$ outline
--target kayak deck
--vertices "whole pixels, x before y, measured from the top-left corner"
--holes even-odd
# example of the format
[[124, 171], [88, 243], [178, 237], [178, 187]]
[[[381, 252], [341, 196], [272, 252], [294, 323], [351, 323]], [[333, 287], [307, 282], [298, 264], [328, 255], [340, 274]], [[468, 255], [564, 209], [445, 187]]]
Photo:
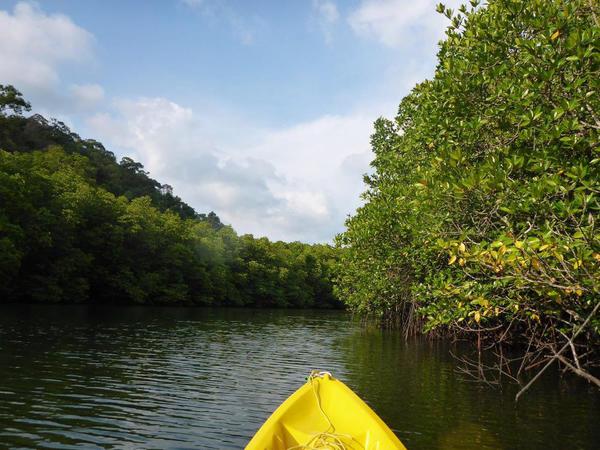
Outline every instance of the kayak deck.
[[400, 450], [405, 448], [395, 435], [379, 417], [350, 389], [342, 382], [325, 373], [316, 376], [312, 375], [307, 382], [293, 394], [270, 416], [247, 446], [245, 450], [284, 450], [319, 449], [342, 450], [358, 449], [371, 450]]

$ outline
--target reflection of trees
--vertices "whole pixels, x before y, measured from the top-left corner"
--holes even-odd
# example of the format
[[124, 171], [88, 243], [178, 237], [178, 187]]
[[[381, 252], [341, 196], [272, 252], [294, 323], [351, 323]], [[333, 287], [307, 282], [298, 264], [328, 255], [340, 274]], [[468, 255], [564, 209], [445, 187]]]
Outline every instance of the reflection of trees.
[[[520, 449], [551, 448], [558, 443], [571, 442], [574, 448], [592, 448], [594, 442], [600, 442], [600, 431], [596, 425], [600, 403], [598, 396], [590, 393], [578, 383], [568, 386], [568, 393], [558, 387], [558, 376], [546, 377], [528, 401], [514, 405], [514, 386], [504, 386], [499, 390], [462, 380], [455, 369], [458, 362], [449, 355], [449, 346], [443, 342], [418, 339], [405, 342], [401, 333], [368, 328], [341, 340], [339, 346], [347, 365], [347, 382], [364, 398], [410, 449]], [[451, 349], [460, 355], [465, 349], [458, 345]]]

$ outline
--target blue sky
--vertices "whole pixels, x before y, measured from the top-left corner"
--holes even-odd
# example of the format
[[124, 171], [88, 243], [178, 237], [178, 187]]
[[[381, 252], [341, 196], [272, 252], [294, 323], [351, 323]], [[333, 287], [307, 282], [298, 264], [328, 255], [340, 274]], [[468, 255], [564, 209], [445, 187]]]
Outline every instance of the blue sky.
[[237, 230], [277, 239], [328, 242], [343, 229], [343, 219], [359, 205], [363, 175], [371, 158], [368, 141], [375, 118], [393, 115], [400, 100], [414, 84], [433, 74], [437, 41], [443, 36], [446, 20], [435, 12], [435, 1], [426, 0], [297, 0], [279, 1], [181, 0], [107, 1], [50, 0], [39, 2], [0, 1], [0, 83], [12, 83], [32, 101], [35, 111], [62, 119], [81, 135], [98, 139], [119, 156], [129, 155], [142, 162], [156, 179], [173, 185], [177, 194], [201, 212], [213, 210]]

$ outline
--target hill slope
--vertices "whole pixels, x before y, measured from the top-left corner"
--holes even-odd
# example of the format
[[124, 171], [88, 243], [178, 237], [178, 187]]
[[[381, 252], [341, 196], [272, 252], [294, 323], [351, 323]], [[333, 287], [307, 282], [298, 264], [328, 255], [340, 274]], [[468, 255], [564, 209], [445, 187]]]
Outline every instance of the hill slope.
[[256, 239], [250, 235], [238, 236], [230, 226], [223, 225], [215, 213], [200, 214], [172, 193], [171, 187], [151, 179], [141, 164], [126, 157], [117, 163], [115, 155], [97, 141], [82, 139], [60, 122], [46, 119], [40, 115], [22, 116], [30, 106], [13, 86], [0, 86], [0, 262], [0, 302], [50, 302], [221, 305], [294, 307], [332, 307], [340, 305], [332, 293], [332, 269], [338, 255], [331, 246], [298, 243], [270, 242], [267, 238]]

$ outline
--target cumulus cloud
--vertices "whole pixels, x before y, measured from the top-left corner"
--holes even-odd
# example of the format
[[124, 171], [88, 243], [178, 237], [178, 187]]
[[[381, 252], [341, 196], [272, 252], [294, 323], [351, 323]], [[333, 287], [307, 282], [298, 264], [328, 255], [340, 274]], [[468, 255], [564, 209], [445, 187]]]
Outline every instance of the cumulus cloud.
[[135, 100], [119, 100], [114, 103], [114, 110], [110, 113], [97, 114], [88, 120], [88, 127], [102, 139], [119, 149], [119, 153], [128, 154], [141, 161], [154, 177], [173, 186], [178, 194], [200, 211], [214, 210], [225, 220], [245, 232], [259, 232], [258, 224], [281, 207], [281, 202], [272, 191], [268, 183], [280, 180], [274, 169], [267, 161], [252, 157], [232, 157], [215, 146], [209, 137], [210, 133], [205, 122], [190, 109], [163, 98], [142, 98]]
[[369, 145], [372, 115], [352, 114], [345, 116], [325, 116], [315, 120], [278, 130], [261, 129], [253, 138], [254, 144], [249, 146], [233, 143], [216, 145], [211, 139], [209, 129], [215, 126], [203, 120], [204, 114], [163, 98], [142, 98], [135, 100], [116, 100], [113, 112], [94, 115], [88, 121], [88, 127], [103, 141], [114, 147], [122, 154], [129, 154], [141, 161], [156, 179], [172, 185], [178, 194], [200, 211], [214, 211], [241, 232], [268, 236], [275, 239], [312, 241], [329, 241], [342, 229], [345, 216], [357, 206], [362, 185], [361, 176], [368, 166], [370, 158]]
[[[442, 38], [447, 20], [435, 11], [438, 0], [362, 0], [358, 7], [348, 16], [348, 21], [354, 32], [361, 36], [374, 39], [389, 47], [406, 47], [417, 44], [428, 46], [427, 50]], [[450, 7], [459, 6], [464, 0], [450, 0], [443, 3]]]
[[[371, 158], [369, 139], [372, 129], [372, 115], [367, 113], [356, 113], [340, 116], [325, 116], [284, 129], [265, 131], [260, 142], [248, 150], [254, 155], [270, 162], [280, 173], [285, 174], [284, 183], [273, 183], [279, 196], [285, 200], [287, 209], [279, 221], [279, 225], [286, 233], [304, 239], [329, 240], [338, 232], [342, 230], [345, 217], [358, 206], [360, 193], [362, 189], [361, 175], [368, 169], [368, 163]], [[348, 164], [348, 159], [359, 159], [362, 164]]]
[[118, 146], [126, 150], [136, 158], [141, 161], [153, 172], [158, 172], [167, 165], [168, 161], [177, 160], [192, 153], [192, 147], [200, 144], [204, 150], [209, 143], [203, 142], [197, 142], [196, 124], [191, 109], [183, 107], [164, 98], [141, 98], [136, 100], [119, 99], [114, 101], [114, 113], [102, 113], [91, 116], [88, 120], [88, 124], [95, 131], [108, 138]]
[[73, 23], [67, 16], [60, 14], [46, 14], [35, 4], [21, 2], [16, 4], [12, 12], [0, 11], [0, 79], [24, 88], [47, 89], [51, 88], [59, 82], [58, 66], [71, 62], [79, 62], [89, 60], [92, 54], [93, 36], [87, 31]]

